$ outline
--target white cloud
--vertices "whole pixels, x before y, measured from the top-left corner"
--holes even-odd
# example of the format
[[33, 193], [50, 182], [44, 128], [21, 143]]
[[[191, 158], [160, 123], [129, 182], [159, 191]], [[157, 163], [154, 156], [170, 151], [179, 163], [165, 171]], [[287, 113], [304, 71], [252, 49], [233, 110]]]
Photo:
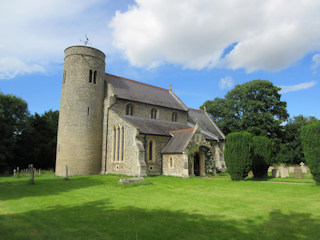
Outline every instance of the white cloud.
[[19, 74], [22, 74], [36, 72], [45, 72], [45, 69], [41, 66], [37, 64], [27, 64], [18, 59], [14, 58], [3, 58], [1, 59], [0, 60], [0, 79], [10, 79], [15, 77]]
[[312, 58], [313, 66], [312, 64], [312, 69], [317, 69], [320, 65], [320, 54], [318, 53], [319, 54], [315, 54]]
[[108, 33], [106, 8], [99, 7], [107, 2], [103, 0], [93, 0], [89, 1], [85, 0], [30, 0], [26, 1], [22, 0], [4, 0], [0, 2], [0, 27], [1, 31], [0, 44], [0, 79], [8, 79], [13, 78], [19, 74], [25, 74], [35, 72], [45, 72], [51, 63], [60, 64], [63, 60], [63, 52], [65, 48], [71, 45], [81, 45], [80, 39], [87, 33], [93, 46], [103, 50], [111, 39]]
[[[287, 67], [303, 57], [308, 53], [320, 49], [320, 1], [288, 0], [268, 0], [264, 1], [256, 0], [186, 0], [182, 1], [162, 0], [136, 0], [136, 4], [130, 7], [128, 11], [116, 13], [110, 25], [113, 29], [114, 45], [123, 50], [130, 63], [136, 66], [143, 66], [156, 67], [166, 62], [181, 65], [187, 68], [199, 69], [217, 66], [221, 66], [233, 69], [244, 68], [249, 72], [261, 69], [276, 71]], [[220, 58], [225, 48], [234, 42], [238, 42], [234, 49], [221, 60]]]
[[228, 77], [221, 78], [219, 84], [219, 88], [222, 89], [230, 89], [234, 86], [234, 82], [232, 78], [233, 77], [226, 76]]
[[301, 90], [310, 88], [316, 85], [318, 83], [315, 81], [310, 81], [312, 82], [308, 82], [295, 85], [279, 86], [281, 89], [280, 93], [282, 94], [290, 92], [293, 92]]

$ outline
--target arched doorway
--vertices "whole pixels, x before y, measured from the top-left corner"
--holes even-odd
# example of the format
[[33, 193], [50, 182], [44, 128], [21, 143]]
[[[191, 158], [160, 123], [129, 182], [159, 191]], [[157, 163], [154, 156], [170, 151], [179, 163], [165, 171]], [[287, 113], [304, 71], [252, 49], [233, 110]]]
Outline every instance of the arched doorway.
[[196, 153], [194, 156], [194, 175], [196, 176], [200, 176], [200, 157], [199, 153]]

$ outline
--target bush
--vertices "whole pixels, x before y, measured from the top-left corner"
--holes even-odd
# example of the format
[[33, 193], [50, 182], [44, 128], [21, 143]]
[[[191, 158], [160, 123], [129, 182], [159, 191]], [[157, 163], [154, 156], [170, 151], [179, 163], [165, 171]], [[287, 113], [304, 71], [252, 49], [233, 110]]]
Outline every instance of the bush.
[[226, 140], [225, 152], [224, 152], [227, 169], [230, 175], [232, 180], [243, 180], [247, 175], [250, 169], [252, 163], [253, 151], [253, 147], [252, 134], [245, 132], [234, 132], [236, 133], [231, 133], [227, 135]]
[[301, 139], [303, 151], [308, 167], [309, 167], [314, 180], [315, 180], [317, 185], [320, 185], [320, 122], [310, 124], [303, 126], [301, 134]]
[[255, 177], [262, 177], [267, 176], [267, 170], [271, 163], [272, 142], [269, 138], [268, 138], [264, 136], [254, 136], [253, 139], [253, 145], [254, 151], [252, 164], [252, 168], [251, 168]]

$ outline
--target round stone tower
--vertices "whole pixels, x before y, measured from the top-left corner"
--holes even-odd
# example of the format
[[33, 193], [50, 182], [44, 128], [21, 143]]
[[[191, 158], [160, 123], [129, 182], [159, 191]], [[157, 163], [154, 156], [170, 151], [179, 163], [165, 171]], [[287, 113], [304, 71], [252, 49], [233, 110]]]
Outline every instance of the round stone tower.
[[57, 145], [56, 176], [66, 176], [66, 167], [68, 170], [68, 176], [79, 175], [97, 174], [101, 172], [102, 139], [103, 129], [103, 110], [104, 88], [105, 66], [105, 57], [104, 53], [94, 48], [85, 46], [73, 46], [65, 49], [65, 56], [61, 100], [59, 120]]

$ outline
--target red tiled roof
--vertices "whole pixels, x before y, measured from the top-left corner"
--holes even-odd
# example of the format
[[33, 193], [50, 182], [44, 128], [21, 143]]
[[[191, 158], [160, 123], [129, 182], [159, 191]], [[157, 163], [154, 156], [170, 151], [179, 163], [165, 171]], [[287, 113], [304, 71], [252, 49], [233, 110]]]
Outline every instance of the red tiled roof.
[[205, 111], [191, 108], [188, 109], [190, 110], [199, 112], [204, 113], [205, 113]]
[[171, 131], [169, 132], [172, 133], [176, 133], [189, 131], [193, 131], [195, 129], [193, 128], [190, 128], [186, 129], [182, 129]]

